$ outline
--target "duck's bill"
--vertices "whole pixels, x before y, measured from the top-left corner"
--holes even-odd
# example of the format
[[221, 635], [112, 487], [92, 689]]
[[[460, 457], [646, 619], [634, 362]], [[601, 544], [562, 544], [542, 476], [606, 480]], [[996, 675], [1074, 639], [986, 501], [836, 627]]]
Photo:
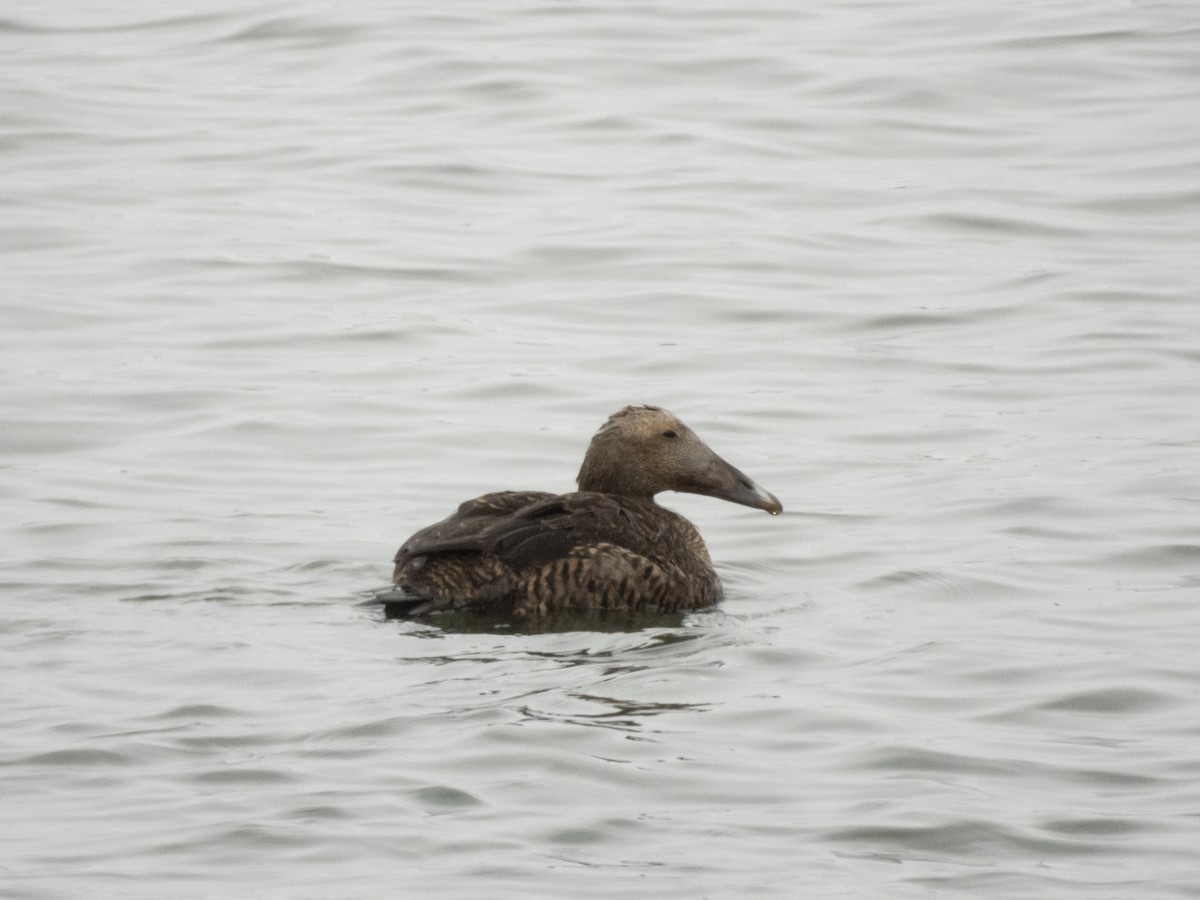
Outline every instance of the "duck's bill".
[[697, 488], [695, 492], [712, 496], [750, 507], [764, 510], [773, 515], [779, 515], [784, 509], [777, 498], [739, 470], [718, 457], [709, 471], [710, 478], [706, 479], [707, 483]]

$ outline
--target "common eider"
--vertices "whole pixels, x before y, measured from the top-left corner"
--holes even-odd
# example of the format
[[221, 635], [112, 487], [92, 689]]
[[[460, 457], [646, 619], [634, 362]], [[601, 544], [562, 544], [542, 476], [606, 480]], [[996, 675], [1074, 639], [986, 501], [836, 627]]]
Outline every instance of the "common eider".
[[558, 495], [536, 491], [507, 491], [486, 494], [462, 504], [454, 514], [413, 534], [396, 553], [393, 580], [396, 589], [380, 595], [390, 614], [424, 615], [446, 609], [473, 609], [530, 618], [558, 611], [607, 609], [673, 612], [708, 607], [720, 599], [720, 583], [703, 540], [692, 522], [654, 502], [655, 494], [668, 490], [707, 495], [778, 514], [783, 510], [778, 499], [712, 451], [691, 429], [668, 411], [654, 406], [629, 406], [612, 415], [592, 438], [577, 478], [578, 491]]

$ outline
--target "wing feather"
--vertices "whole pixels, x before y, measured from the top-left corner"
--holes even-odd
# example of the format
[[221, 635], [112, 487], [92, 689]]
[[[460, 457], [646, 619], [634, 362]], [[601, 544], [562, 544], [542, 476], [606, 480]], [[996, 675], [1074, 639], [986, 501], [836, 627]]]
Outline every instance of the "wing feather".
[[394, 561], [398, 563], [407, 558], [441, 552], [470, 551], [478, 552], [483, 550], [488, 532], [499, 522], [525, 507], [555, 497], [548, 492], [530, 491], [507, 491], [487, 494], [461, 504], [454, 514], [413, 534], [398, 551]]

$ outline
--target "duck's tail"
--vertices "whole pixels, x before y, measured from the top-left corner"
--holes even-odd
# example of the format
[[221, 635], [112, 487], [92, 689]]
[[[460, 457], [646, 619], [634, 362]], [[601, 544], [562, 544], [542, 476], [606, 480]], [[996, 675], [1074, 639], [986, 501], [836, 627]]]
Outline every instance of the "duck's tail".
[[372, 592], [372, 596], [366, 601], [364, 605], [383, 605], [386, 618], [409, 618], [423, 616], [433, 611], [436, 607], [435, 602], [409, 593], [398, 587], [390, 586]]

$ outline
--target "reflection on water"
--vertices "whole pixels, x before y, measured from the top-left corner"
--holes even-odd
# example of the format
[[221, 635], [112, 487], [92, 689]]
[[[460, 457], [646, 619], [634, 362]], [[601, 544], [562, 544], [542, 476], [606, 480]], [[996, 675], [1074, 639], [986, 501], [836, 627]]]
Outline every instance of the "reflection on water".
[[430, 630], [452, 633], [489, 632], [509, 632], [517, 634], [548, 634], [573, 631], [608, 632], [636, 632], [649, 629], [678, 628], [683, 624], [684, 614], [673, 613], [596, 610], [571, 610], [557, 611], [529, 619], [515, 618], [500, 612], [461, 610], [449, 610], [415, 620], [405, 614], [403, 609], [390, 604], [382, 604], [383, 615], [388, 620], [406, 622], [414, 625], [413, 633], [419, 636], [431, 636]]
[[526, 705], [518, 708], [520, 712], [531, 719], [622, 730], [634, 732], [642, 730], [652, 718], [660, 714], [690, 711], [702, 711], [709, 707], [705, 704], [659, 703], [632, 701], [581, 693], [572, 693], [562, 699], [566, 701], [578, 701], [573, 709], [540, 709]]

